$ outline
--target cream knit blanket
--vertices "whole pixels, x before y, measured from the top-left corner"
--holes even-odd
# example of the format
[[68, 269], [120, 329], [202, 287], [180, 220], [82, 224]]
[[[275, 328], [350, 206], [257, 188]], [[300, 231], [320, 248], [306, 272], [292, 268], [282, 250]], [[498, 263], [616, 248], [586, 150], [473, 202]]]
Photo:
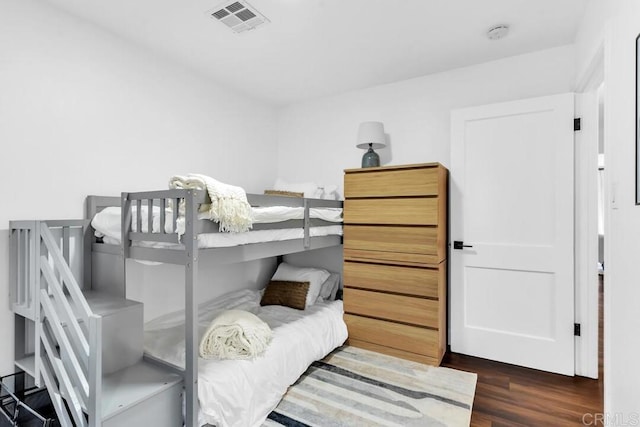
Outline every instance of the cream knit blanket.
[[215, 318], [205, 333], [200, 343], [199, 350], [200, 357], [207, 359], [252, 359], [264, 353], [272, 337], [272, 331], [266, 323], [252, 313], [241, 310], [227, 310]]
[[197, 174], [189, 174], [185, 176], [176, 175], [170, 178], [169, 184], [169, 188], [207, 190], [212, 204], [203, 204], [200, 208], [201, 218], [203, 213], [206, 218], [219, 223], [219, 230], [222, 232], [242, 232], [247, 231], [252, 228], [252, 211], [247, 199], [245, 191], [240, 187], [225, 184], [205, 175]]

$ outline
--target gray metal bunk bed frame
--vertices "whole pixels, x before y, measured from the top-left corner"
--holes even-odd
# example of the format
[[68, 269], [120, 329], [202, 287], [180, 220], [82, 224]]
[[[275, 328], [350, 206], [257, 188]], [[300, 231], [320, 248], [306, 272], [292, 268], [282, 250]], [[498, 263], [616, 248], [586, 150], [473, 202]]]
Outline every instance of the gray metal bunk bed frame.
[[[185, 426], [196, 426], [198, 418], [198, 320], [197, 273], [199, 263], [228, 264], [278, 256], [304, 251], [342, 245], [342, 236], [335, 235], [310, 237], [310, 227], [337, 224], [309, 217], [309, 208], [342, 208], [344, 202], [338, 201], [267, 195], [247, 194], [248, 200], [252, 206], [284, 206], [304, 208], [304, 219], [253, 225], [254, 230], [268, 229], [303, 228], [305, 236], [301, 239], [257, 243], [228, 247], [202, 249], [198, 247], [198, 234], [217, 232], [218, 224], [197, 218], [200, 205], [209, 201], [207, 192], [203, 190], [172, 189], [146, 192], [122, 193], [121, 198], [92, 196], [87, 197], [87, 218], [91, 219], [100, 210], [109, 206], [122, 206], [122, 233], [120, 246], [93, 242], [91, 250], [95, 253], [106, 253], [120, 256], [122, 260], [122, 283], [126, 285], [126, 260], [130, 259], [183, 265], [185, 269], [185, 368], [183, 372], [186, 401]], [[153, 224], [153, 205], [159, 208], [160, 228], [156, 231], [151, 227], [144, 231], [142, 227], [142, 215], [136, 215], [137, 231], [132, 230], [132, 206], [137, 206], [137, 212], [142, 212], [142, 207], [147, 206], [148, 224]], [[175, 231], [178, 218], [178, 209], [172, 209], [170, 215], [167, 208], [171, 206], [178, 206], [184, 201], [185, 232], [180, 239], [177, 234], [164, 232], [167, 221], [171, 221]], [[138, 246], [138, 242], [159, 242], [181, 244], [180, 248], [154, 248]], [[144, 356], [149, 360], [166, 365], [175, 370], [175, 366]]]

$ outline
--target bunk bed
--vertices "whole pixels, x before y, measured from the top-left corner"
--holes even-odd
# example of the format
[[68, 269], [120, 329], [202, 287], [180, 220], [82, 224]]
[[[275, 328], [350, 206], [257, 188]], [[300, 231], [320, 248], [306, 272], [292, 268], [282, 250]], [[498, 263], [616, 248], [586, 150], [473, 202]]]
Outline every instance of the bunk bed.
[[[143, 262], [178, 264], [184, 266], [185, 282], [185, 309], [180, 322], [172, 324], [169, 329], [182, 329], [184, 333], [184, 360], [175, 360], [162, 354], [162, 348], [155, 348], [144, 357], [180, 372], [184, 377], [185, 399], [185, 426], [196, 426], [212, 418], [199, 418], [199, 388], [206, 396], [218, 392], [223, 388], [199, 386], [199, 323], [210, 318], [200, 316], [197, 267], [200, 263], [215, 264], [235, 263], [342, 245], [342, 227], [335, 213], [343, 208], [341, 201], [300, 198], [268, 195], [246, 195], [257, 216], [262, 209], [266, 220], [255, 223], [251, 231], [239, 233], [220, 233], [217, 224], [199, 218], [200, 206], [209, 202], [207, 191], [186, 189], [172, 189], [151, 192], [122, 193], [121, 198], [91, 196], [87, 198], [87, 218], [98, 226], [96, 238], [92, 239], [91, 250], [94, 256], [115, 255], [121, 260], [121, 281], [125, 283], [127, 258]], [[306, 317], [320, 316], [321, 311], [336, 320], [328, 326], [328, 340], [305, 357], [321, 358], [334, 348], [342, 344], [346, 338], [346, 328], [342, 319], [342, 307], [340, 303], [332, 304], [328, 303], [319, 305], [297, 320], [307, 321]], [[313, 360], [302, 359], [304, 366], [298, 366], [284, 376], [290, 385]], [[206, 361], [206, 370], [222, 379], [228, 367], [224, 362], [217, 367]], [[291, 352], [292, 347], [284, 347], [279, 352], [274, 350], [272, 359]], [[281, 396], [267, 398], [266, 408], [273, 408]], [[262, 359], [253, 369], [270, 369]], [[249, 305], [255, 304], [255, 294], [248, 300]], [[275, 218], [269, 215], [278, 210], [281, 214]], [[275, 387], [281, 395], [286, 388]], [[280, 367], [273, 372], [283, 373]], [[206, 313], [211, 314], [210, 307], [205, 309]], [[292, 372], [297, 372], [294, 377], [290, 377]]]

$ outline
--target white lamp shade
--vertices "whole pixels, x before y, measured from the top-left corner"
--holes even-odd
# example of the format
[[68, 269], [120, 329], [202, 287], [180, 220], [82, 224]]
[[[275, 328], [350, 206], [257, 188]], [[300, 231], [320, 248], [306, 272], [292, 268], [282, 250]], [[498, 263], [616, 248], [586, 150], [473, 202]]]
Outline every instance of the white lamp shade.
[[384, 148], [386, 145], [386, 140], [384, 130], [383, 123], [379, 122], [364, 122], [360, 124], [358, 132], [357, 147], [360, 148], [365, 149], [369, 148], [370, 143], [374, 149]]

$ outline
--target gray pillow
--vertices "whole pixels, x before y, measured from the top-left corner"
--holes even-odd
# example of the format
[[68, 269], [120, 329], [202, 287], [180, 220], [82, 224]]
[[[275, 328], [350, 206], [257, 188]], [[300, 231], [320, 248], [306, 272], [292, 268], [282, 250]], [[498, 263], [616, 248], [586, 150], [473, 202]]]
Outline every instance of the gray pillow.
[[321, 286], [321, 289], [319, 294], [319, 298], [325, 301], [331, 301], [335, 300], [338, 291], [340, 286], [341, 275], [338, 273], [331, 273], [329, 277], [325, 280]]

